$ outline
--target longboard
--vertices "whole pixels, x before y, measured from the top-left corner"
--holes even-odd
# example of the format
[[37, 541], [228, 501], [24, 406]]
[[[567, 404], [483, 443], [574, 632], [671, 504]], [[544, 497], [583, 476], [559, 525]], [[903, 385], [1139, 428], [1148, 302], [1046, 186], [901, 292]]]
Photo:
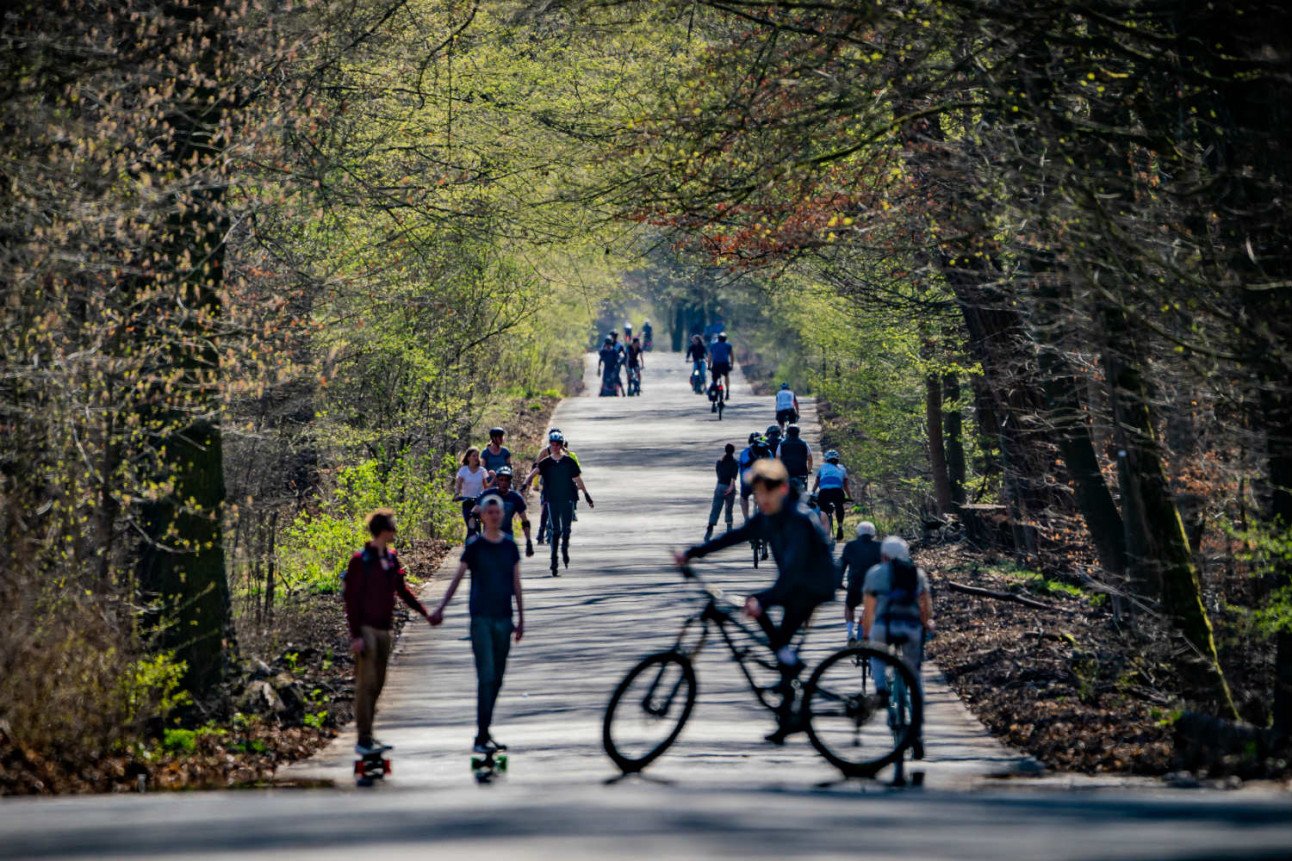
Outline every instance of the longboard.
[[360, 787], [369, 787], [373, 785], [374, 781], [382, 779], [391, 773], [391, 761], [384, 754], [392, 748], [388, 745], [369, 754], [357, 757], [354, 764], [354, 772], [356, 779], [356, 785]]
[[481, 754], [473, 753], [471, 757], [471, 767], [473, 775], [477, 783], [489, 783], [501, 776], [505, 776], [508, 769], [508, 754], [504, 752], [494, 752], [496, 753]]

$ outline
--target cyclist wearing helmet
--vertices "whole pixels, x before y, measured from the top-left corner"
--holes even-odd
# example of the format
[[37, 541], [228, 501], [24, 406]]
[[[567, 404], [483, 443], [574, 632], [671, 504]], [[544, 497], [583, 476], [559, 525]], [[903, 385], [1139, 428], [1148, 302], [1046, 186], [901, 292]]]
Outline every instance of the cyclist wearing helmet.
[[782, 382], [779, 390], [776, 394], [776, 423], [782, 426], [799, 421], [799, 404], [796, 396], [787, 382]]
[[748, 438], [748, 445], [740, 454], [737, 460], [740, 478], [740, 499], [742, 514], [745, 521], [749, 521], [749, 498], [753, 491], [753, 485], [748, 482], [746, 477], [748, 471], [755, 461], [765, 458], [771, 458], [773, 454], [765, 439], [756, 432], [751, 432]]
[[493, 495], [499, 497], [503, 501], [504, 510], [500, 528], [508, 536], [514, 538], [514, 518], [519, 516], [526, 541], [526, 557], [532, 557], [534, 553], [531, 537], [531, 525], [526, 515], [527, 506], [524, 496], [512, 489], [513, 469], [506, 464], [497, 469], [494, 486], [484, 491], [478, 500], [475, 514], [479, 516], [480, 506], [486, 497]]
[[838, 583], [846, 587], [844, 618], [848, 624], [849, 644], [862, 639], [861, 632], [856, 626], [856, 611], [862, 604], [862, 588], [867, 572], [881, 561], [881, 545], [876, 539], [877, 529], [870, 521], [862, 521], [856, 528], [857, 537], [844, 546], [839, 563]]
[[818, 494], [818, 501], [823, 512], [834, 519], [836, 540], [843, 540], [844, 501], [851, 494], [847, 470], [840, 465], [840, 454], [835, 450], [831, 449], [824, 454], [825, 463], [819, 468], [813, 486], [813, 492]]
[[778, 450], [782, 439], [782, 435], [780, 425], [769, 425], [765, 433], [765, 437], [767, 445], [773, 456], [776, 456]]
[[494, 427], [489, 430], [490, 442], [481, 452], [481, 459], [485, 467], [495, 473], [503, 466], [511, 467], [511, 452], [503, 444], [505, 430], [500, 427]]
[[576, 461], [565, 451], [563, 434], [556, 429], [549, 433], [549, 451], [533, 468], [521, 487], [521, 493], [525, 494], [536, 477], [542, 477], [551, 525], [550, 529], [551, 557], [550, 568], [552, 576], [559, 576], [558, 549], [560, 544], [561, 560], [567, 569], [569, 562], [569, 541], [574, 502], [579, 490], [591, 508], [594, 504], [581, 477], [581, 470]]
[[725, 395], [724, 400], [729, 400], [731, 387], [729, 376], [732, 365], [732, 356], [733, 350], [732, 345], [728, 342], [726, 332], [720, 332], [717, 337], [717, 341], [710, 347], [711, 373], [715, 383], [719, 377], [723, 378]]
[[785, 465], [788, 471], [791, 483], [799, 494], [806, 494], [808, 478], [812, 473], [813, 465], [813, 457], [810, 445], [800, 437], [799, 426], [791, 424], [786, 431], [787, 435], [781, 442], [777, 450], [777, 456]]
[[624, 341], [629, 344], [633, 338], [633, 328], [630, 321], [625, 321], [623, 328]]
[[[803, 509], [790, 486], [784, 465], [774, 459], [760, 459], [749, 471], [748, 481], [754, 485], [758, 511], [747, 523], [706, 543], [674, 554], [678, 565], [726, 548], [760, 539], [770, 544], [778, 569], [777, 579], [770, 588], [749, 596], [745, 604], [745, 614], [755, 619], [766, 634], [777, 659], [782, 700], [777, 712], [778, 728], [766, 740], [781, 745], [788, 735], [801, 729], [791, 723], [793, 700], [792, 681], [804, 666], [791, 645], [796, 632], [808, 622], [816, 607], [834, 598], [835, 570], [828, 540], [816, 518]], [[779, 626], [769, 619], [767, 610], [774, 606], [781, 606], [783, 613]]]

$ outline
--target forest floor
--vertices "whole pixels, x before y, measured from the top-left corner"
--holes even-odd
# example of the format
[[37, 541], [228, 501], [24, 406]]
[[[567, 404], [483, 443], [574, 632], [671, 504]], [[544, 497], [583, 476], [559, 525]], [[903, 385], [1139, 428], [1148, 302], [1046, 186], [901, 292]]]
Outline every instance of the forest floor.
[[[227, 686], [226, 704], [215, 712], [190, 714], [181, 726], [152, 727], [146, 737], [123, 742], [119, 748], [89, 763], [44, 758], [14, 743], [0, 723], [0, 795], [138, 791], [141, 779], [149, 789], [185, 789], [258, 786], [266, 784], [279, 767], [308, 757], [330, 742], [353, 717], [353, 668], [343, 607], [339, 593], [301, 593], [280, 600], [269, 623], [242, 615], [236, 619], [240, 659], [239, 669]], [[502, 416], [517, 467], [524, 466], [538, 449], [549, 419], [560, 398], [546, 395], [519, 401]], [[453, 546], [445, 540], [418, 540], [403, 547], [401, 555], [415, 587], [427, 584]], [[400, 632], [411, 614], [401, 603], [396, 608], [395, 631]]]
[[[929, 573], [936, 596], [937, 634], [928, 651], [967, 706], [998, 738], [1029, 753], [1052, 769], [1089, 773], [1112, 772], [1159, 775], [1172, 769], [1171, 700], [1162, 688], [1161, 671], [1116, 628], [1105, 597], [957, 546], [923, 548], [916, 556]], [[952, 583], [1022, 598], [1034, 604], [955, 591]]]

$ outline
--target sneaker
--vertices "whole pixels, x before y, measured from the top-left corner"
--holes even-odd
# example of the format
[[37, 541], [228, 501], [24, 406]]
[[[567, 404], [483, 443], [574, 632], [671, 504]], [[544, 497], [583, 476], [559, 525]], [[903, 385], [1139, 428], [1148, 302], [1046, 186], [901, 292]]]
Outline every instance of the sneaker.
[[354, 748], [355, 754], [362, 757], [375, 755], [393, 749], [393, 746], [382, 743], [374, 739], [366, 743], [361, 742], [356, 744]]
[[479, 754], [490, 754], [494, 753], [499, 749], [488, 739], [476, 741], [473, 746], [473, 752]]
[[492, 745], [495, 751], [504, 752], [508, 750], [508, 746], [499, 742], [491, 736], [488, 738], [488, 743]]

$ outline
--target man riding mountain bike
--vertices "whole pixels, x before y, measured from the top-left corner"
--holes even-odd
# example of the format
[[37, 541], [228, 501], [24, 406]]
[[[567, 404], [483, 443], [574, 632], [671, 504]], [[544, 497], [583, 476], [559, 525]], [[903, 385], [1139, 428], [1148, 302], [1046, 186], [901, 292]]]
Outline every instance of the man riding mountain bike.
[[[800, 729], [793, 719], [794, 692], [792, 682], [804, 666], [791, 645], [794, 636], [809, 620], [816, 607], [834, 598], [835, 571], [828, 540], [816, 519], [802, 509], [783, 464], [773, 459], [759, 459], [750, 470], [748, 480], [753, 485], [758, 511], [747, 523], [710, 541], [674, 554], [678, 566], [722, 549], [759, 539], [766, 541], [770, 546], [778, 568], [778, 577], [772, 587], [747, 597], [744, 612], [759, 623], [776, 655], [781, 702], [777, 710], [778, 728], [765, 738], [770, 742], [782, 745], [787, 737]], [[767, 610], [774, 606], [782, 607], [783, 613], [779, 625], [770, 620]]]
[[799, 420], [799, 405], [796, 395], [790, 388], [788, 382], [782, 382], [779, 390], [776, 394], [776, 421], [779, 426], [783, 427], [788, 424], [793, 424]]
[[733, 346], [728, 342], [726, 333], [722, 332], [717, 335], [717, 340], [710, 348], [710, 369], [714, 383], [721, 377], [723, 382], [725, 400], [729, 400], [731, 388], [729, 375], [732, 367]]
[[749, 498], [753, 492], [753, 485], [747, 481], [748, 472], [754, 462], [761, 459], [773, 457], [773, 453], [769, 447], [766, 440], [756, 432], [751, 432], [748, 438], [748, 446], [742, 450], [737, 460], [739, 468], [740, 484], [740, 503], [744, 521], [748, 521], [750, 516], [749, 509]]
[[806, 494], [808, 480], [813, 468], [813, 457], [810, 445], [800, 437], [800, 428], [796, 425], [790, 425], [786, 430], [787, 435], [781, 442], [777, 450], [777, 456], [785, 465], [791, 482], [799, 494]]
[[825, 462], [818, 471], [813, 486], [813, 492], [817, 494], [818, 501], [822, 510], [833, 519], [837, 540], [842, 540], [845, 502], [850, 495], [850, 487], [846, 468], [841, 466], [839, 453], [831, 448], [824, 456]]

